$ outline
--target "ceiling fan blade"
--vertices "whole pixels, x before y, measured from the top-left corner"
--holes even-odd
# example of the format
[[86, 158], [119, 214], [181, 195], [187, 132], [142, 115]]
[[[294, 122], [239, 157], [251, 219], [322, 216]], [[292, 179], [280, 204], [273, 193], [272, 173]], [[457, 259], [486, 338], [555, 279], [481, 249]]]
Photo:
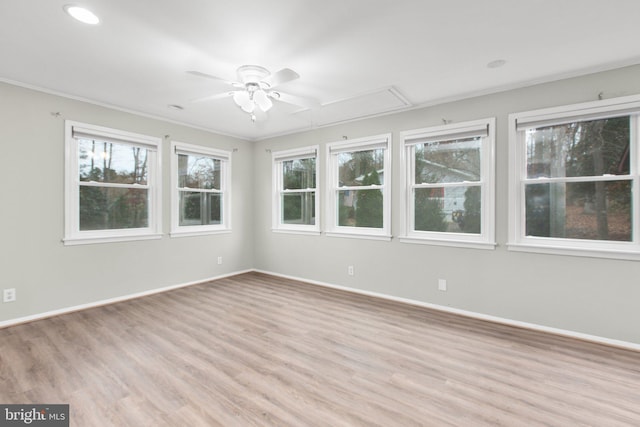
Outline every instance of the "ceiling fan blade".
[[278, 91], [272, 91], [267, 93], [270, 97], [276, 100], [295, 105], [312, 109], [318, 108], [320, 105], [318, 101], [314, 99], [310, 98], [301, 97]]
[[190, 100], [190, 102], [198, 102], [207, 101], [226, 98], [231, 97], [235, 94], [236, 91], [227, 91], [229, 92], [225, 92], [221, 93], [198, 98]]
[[218, 77], [205, 73], [198, 71], [190, 70], [186, 73], [196, 76], [214, 80], [222, 82], [230, 85], [235, 86], [240, 83], [233, 81], [229, 80]]
[[271, 88], [275, 87], [279, 85], [299, 78], [300, 76], [294, 71], [288, 68], [285, 68], [281, 70], [268, 76], [261, 81], [265, 83]]

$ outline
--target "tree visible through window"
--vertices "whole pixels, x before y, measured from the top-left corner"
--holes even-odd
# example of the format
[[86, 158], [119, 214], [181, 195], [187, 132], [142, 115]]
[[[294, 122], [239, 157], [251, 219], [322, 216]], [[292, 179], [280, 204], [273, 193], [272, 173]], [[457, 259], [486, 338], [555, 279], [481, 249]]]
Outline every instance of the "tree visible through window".
[[231, 153], [227, 151], [173, 141], [172, 146], [172, 236], [206, 234], [230, 231], [230, 173]]
[[294, 224], [315, 225], [315, 213], [316, 164], [316, 157], [305, 158], [282, 161], [283, 186], [281, 195], [282, 211], [282, 216], [281, 221], [285, 224]]
[[630, 176], [630, 116], [569, 123], [526, 130], [527, 182], [525, 186], [526, 220], [526, 235], [532, 236], [600, 240], [628, 241], [632, 239], [631, 205], [632, 187]]
[[512, 161], [510, 165], [510, 193], [512, 201], [510, 208], [509, 248], [513, 250], [615, 258], [636, 259], [640, 258], [640, 220], [638, 160], [639, 138], [640, 96], [625, 97], [519, 113], [510, 115]]
[[482, 137], [475, 137], [459, 140], [444, 140], [415, 145], [415, 230], [426, 231], [480, 234], [481, 230], [481, 205], [480, 194]]
[[179, 226], [220, 224], [222, 219], [221, 164], [221, 160], [206, 156], [199, 156], [184, 154], [178, 154], [178, 163], [179, 208]]
[[331, 189], [329, 199], [329, 232], [367, 236], [389, 237], [390, 233], [390, 135], [381, 135], [328, 144], [329, 160], [329, 184]]
[[494, 163], [493, 159], [495, 119], [477, 120], [403, 132], [404, 154], [406, 207], [404, 205], [405, 235], [409, 240], [437, 241], [441, 244], [468, 245], [475, 247], [493, 247], [494, 231]]
[[80, 230], [94, 230], [148, 227], [148, 207], [147, 168], [148, 154], [145, 148], [97, 140], [79, 139], [78, 144], [80, 189], [79, 194]]
[[319, 233], [318, 219], [317, 176], [317, 146], [274, 152], [272, 157], [273, 163], [273, 230], [296, 232], [306, 232]]
[[158, 150], [161, 139], [144, 135], [71, 121], [65, 121], [66, 167], [65, 184], [65, 244], [94, 243], [155, 238], [160, 238], [160, 184], [158, 177], [160, 168]]
[[384, 149], [379, 149], [344, 153], [338, 154], [339, 176], [339, 226], [383, 228], [383, 197], [381, 186], [384, 182]]

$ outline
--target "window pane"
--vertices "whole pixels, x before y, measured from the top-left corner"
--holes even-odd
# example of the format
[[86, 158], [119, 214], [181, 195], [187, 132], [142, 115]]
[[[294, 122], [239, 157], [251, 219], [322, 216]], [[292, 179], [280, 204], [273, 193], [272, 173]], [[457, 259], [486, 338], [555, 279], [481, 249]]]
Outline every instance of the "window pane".
[[368, 189], [366, 190], [356, 190], [338, 191], [338, 208], [339, 218], [338, 225], [342, 226], [383, 228], [383, 195], [381, 190], [377, 189]]
[[445, 183], [469, 181], [481, 181], [481, 150], [482, 138], [476, 137], [466, 139], [434, 142], [422, 144], [415, 146], [415, 182], [419, 184], [424, 183]]
[[282, 207], [282, 223], [287, 224], [294, 224], [315, 225], [315, 192], [304, 192], [306, 193], [283, 194], [281, 199]]
[[148, 163], [148, 149], [124, 144], [110, 143], [94, 140], [78, 139], [78, 145], [79, 175], [80, 181], [88, 181], [129, 184], [147, 184]]
[[209, 225], [220, 224], [222, 219], [222, 195], [218, 193], [190, 192], [185, 191], [180, 191], [179, 210], [180, 208], [179, 223], [180, 226], [186, 226]]
[[631, 181], [622, 181], [536, 184], [527, 185], [525, 189], [526, 199], [526, 235], [530, 236], [619, 241], [632, 241], [631, 210]]
[[80, 222], [79, 226], [81, 231], [92, 230], [139, 228], [148, 227], [148, 189], [105, 188], [88, 186], [80, 186], [79, 200]]
[[222, 194], [207, 193], [208, 206], [208, 210], [209, 220], [208, 224], [222, 224], [223, 207], [223, 203]]
[[601, 176], [605, 174], [624, 175], [629, 173], [630, 117], [622, 117], [571, 123], [527, 130], [526, 136], [527, 178], [548, 177]]
[[479, 234], [481, 230], [481, 188], [477, 186], [458, 186], [454, 187], [423, 188], [415, 189], [415, 231], [426, 231]]
[[316, 158], [308, 158], [306, 159], [299, 159], [282, 162], [283, 174], [283, 189], [299, 189], [316, 188]]
[[339, 171], [339, 186], [365, 186], [375, 184], [384, 184], [384, 148], [372, 150], [342, 153], [337, 155]]
[[207, 189], [221, 189], [221, 160], [203, 156], [196, 156], [179, 154], [178, 157], [178, 186], [182, 188]]

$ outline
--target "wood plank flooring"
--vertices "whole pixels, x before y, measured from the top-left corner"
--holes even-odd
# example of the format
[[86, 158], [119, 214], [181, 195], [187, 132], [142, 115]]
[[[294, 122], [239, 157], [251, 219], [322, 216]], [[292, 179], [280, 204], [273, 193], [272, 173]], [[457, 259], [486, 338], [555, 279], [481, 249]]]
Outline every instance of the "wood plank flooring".
[[148, 297], [74, 313], [0, 330], [0, 403], [69, 403], [72, 426], [521, 426], [640, 426], [640, 353], [472, 319], [255, 273], [250, 273]]

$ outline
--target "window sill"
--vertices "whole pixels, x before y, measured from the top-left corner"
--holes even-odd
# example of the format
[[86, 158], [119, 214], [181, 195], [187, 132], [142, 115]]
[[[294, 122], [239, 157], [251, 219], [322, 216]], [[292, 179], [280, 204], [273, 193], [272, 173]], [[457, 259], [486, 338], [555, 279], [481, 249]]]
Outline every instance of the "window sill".
[[273, 227], [272, 232], [276, 233], [285, 234], [309, 235], [319, 235], [321, 234], [320, 230], [308, 230], [288, 229], [278, 228], [274, 228]]
[[143, 235], [117, 236], [99, 237], [74, 237], [64, 238], [62, 241], [65, 246], [70, 246], [92, 244], [112, 243], [121, 242], [126, 242], [161, 239], [163, 235], [161, 234], [145, 234]]
[[217, 229], [213, 230], [189, 231], [182, 231], [182, 230], [170, 232], [170, 237], [173, 238], [191, 237], [200, 236], [220, 234], [227, 234], [231, 233], [231, 229]]
[[400, 242], [412, 244], [416, 244], [440, 246], [444, 246], [466, 248], [486, 250], [495, 250], [497, 243], [493, 242], [484, 242], [464, 240], [444, 239], [440, 239], [426, 238], [405, 236], [399, 238]]
[[602, 249], [579, 247], [568, 247], [544, 245], [538, 245], [531, 243], [507, 243], [508, 251], [521, 252], [525, 252], [545, 254], [584, 257], [601, 258], [625, 260], [631, 260], [640, 261], [640, 251], [635, 250], [613, 249]]
[[391, 241], [392, 237], [391, 235], [383, 235], [369, 234], [359, 233], [337, 232], [326, 232], [325, 235], [331, 237], [353, 238], [358, 239], [378, 240], [383, 241]]

